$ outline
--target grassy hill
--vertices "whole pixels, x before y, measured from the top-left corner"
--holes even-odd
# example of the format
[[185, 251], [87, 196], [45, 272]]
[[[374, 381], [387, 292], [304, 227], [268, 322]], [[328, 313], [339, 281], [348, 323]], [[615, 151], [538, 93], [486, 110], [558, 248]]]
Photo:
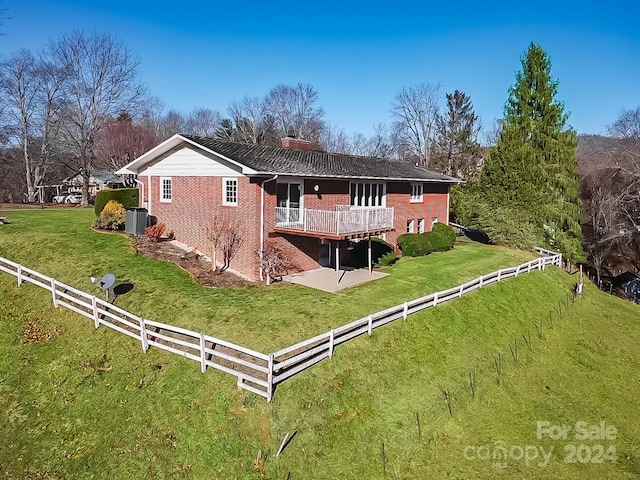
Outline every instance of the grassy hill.
[[[640, 478], [639, 370], [640, 364], [640, 309], [587, 285], [584, 297], [572, 303], [567, 296], [575, 279], [554, 267], [490, 286], [442, 306], [424, 311], [337, 348], [335, 356], [279, 386], [272, 405], [249, 393], [237, 390], [233, 377], [212, 371], [202, 375], [196, 363], [155, 349], [143, 354], [138, 343], [104, 327], [95, 331], [89, 321], [71, 312], [51, 307], [50, 294], [32, 285], [17, 286], [13, 277], [0, 273], [0, 410], [6, 412], [0, 421], [0, 475], [7, 478], [233, 478], [260, 479], [421, 478]], [[500, 267], [521, 263], [530, 254], [474, 244], [459, 244], [452, 252], [397, 262], [386, 279], [333, 296], [286, 285], [218, 291], [202, 289], [176, 267], [138, 257], [129, 250], [126, 237], [98, 234], [89, 231], [90, 215], [81, 210], [10, 213], [11, 225], [0, 230], [0, 254], [89, 291], [88, 276], [112, 270], [137, 284], [125, 307], [193, 327], [203, 326], [233, 336], [235, 340], [266, 352], [383, 306], [449, 286]], [[576, 439], [576, 424], [584, 421], [596, 437], [600, 423], [616, 428], [615, 439]], [[537, 438], [538, 422], [571, 427], [566, 439]], [[278, 459], [274, 456], [286, 431], [296, 435]], [[267, 458], [263, 477], [253, 462], [260, 448]], [[492, 457], [504, 445], [511, 457], [497, 465]], [[445, 401], [445, 390], [450, 400], [451, 415]]]

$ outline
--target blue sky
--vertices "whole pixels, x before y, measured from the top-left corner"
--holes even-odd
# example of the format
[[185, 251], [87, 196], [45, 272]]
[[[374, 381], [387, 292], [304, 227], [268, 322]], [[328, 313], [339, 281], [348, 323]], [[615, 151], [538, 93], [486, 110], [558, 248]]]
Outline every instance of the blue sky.
[[439, 2], [417, 1], [375, 2], [347, 1], [298, 2], [208, 1], [171, 2], [155, 1], [70, 1], [0, 0], [7, 16], [0, 39], [0, 58], [5, 58], [22, 48], [38, 49], [55, 36], [78, 29], [115, 34], [140, 60], [139, 78], [169, 107], [188, 113], [195, 107], [208, 107], [224, 113], [230, 103], [244, 96], [262, 96], [277, 84], [309, 83], [318, 90], [328, 123], [349, 133], [371, 134], [374, 123], [389, 123], [392, 101], [399, 88], [425, 83], [441, 83], [443, 93], [458, 89], [470, 95], [477, 113], [486, 126], [500, 116], [521, 57], [531, 40], [541, 45], [552, 59], [552, 73], [560, 82], [558, 99], [564, 102], [570, 116], [569, 123], [581, 133], [603, 133], [621, 110], [640, 107], [640, 3], [636, 1], [582, 2]]

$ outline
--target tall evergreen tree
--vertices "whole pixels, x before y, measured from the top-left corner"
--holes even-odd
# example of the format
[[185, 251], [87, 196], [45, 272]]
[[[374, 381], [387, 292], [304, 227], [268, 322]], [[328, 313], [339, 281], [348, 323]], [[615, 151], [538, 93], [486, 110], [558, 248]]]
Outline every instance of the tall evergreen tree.
[[[497, 145], [493, 147], [474, 189], [482, 206], [476, 214], [479, 226], [486, 223], [493, 228], [493, 235], [505, 243], [510, 243], [510, 238], [519, 238], [522, 246], [543, 241], [550, 247], [559, 250], [573, 261], [583, 260], [584, 256], [581, 245], [579, 182], [575, 150], [577, 143], [576, 132], [567, 125], [568, 115], [564, 110], [564, 105], [556, 100], [558, 81], [551, 77], [551, 62], [546, 53], [539, 45], [531, 43], [526, 53], [521, 59], [522, 70], [516, 73], [516, 79], [504, 108], [503, 127]], [[502, 224], [495, 223], [496, 211]]]
[[453, 94], [446, 94], [447, 108], [444, 114], [436, 116], [436, 130], [435, 153], [432, 165], [447, 174], [466, 179], [476, 175], [481, 156], [480, 146], [477, 141], [477, 137], [479, 130], [478, 118], [474, 111], [470, 97], [456, 89]]

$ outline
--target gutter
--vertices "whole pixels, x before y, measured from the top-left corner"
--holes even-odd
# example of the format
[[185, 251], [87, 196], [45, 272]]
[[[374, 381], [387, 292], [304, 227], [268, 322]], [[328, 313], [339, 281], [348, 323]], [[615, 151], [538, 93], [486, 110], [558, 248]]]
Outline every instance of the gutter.
[[261, 184], [261, 209], [260, 232], [260, 244], [259, 257], [260, 261], [259, 272], [260, 280], [263, 281], [264, 279], [264, 274], [262, 264], [263, 255], [264, 251], [264, 215], [265, 191], [264, 186], [267, 182], [274, 181], [278, 178], [277, 173], [275, 176], [269, 179], [264, 180]]

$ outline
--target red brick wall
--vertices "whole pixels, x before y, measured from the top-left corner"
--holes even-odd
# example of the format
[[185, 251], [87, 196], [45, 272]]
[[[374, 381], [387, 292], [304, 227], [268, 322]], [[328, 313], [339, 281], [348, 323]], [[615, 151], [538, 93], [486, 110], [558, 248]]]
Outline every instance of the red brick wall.
[[[192, 177], [172, 176], [172, 203], [159, 202], [159, 177], [152, 177], [151, 191], [147, 186], [147, 177], [139, 178], [145, 185], [145, 199], [151, 193], [151, 214], [170, 231], [174, 231], [175, 239], [210, 256], [212, 252], [207, 236], [207, 226], [211, 224], [214, 211], [227, 214], [241, 225], [243, 242], [236, 256], [232, 259], [230, 267], [253, 280], [259, 279], [259, 262], [257, 256], [260, 245], [261, 184], [265, 179], [238, 178], [238, 206], [222, 206], [222, 179], [218, 177]], [[409, 183], [387, 182], [386, 206], [394, 208], [394, 231], [386, 234], [386, 240], [395, 247], [398, 236], [405, 232], [407, 219], [414, 219], [416, 232], [418, 218], [425, 218], [425, 231], [431, 230], [431, 219], [436, 216], [441, 223], [447, 220], [447, 198], [448, 186], [424, 183], [423, 203], [410, 203], [411, 188]], [[319, 268], [319, 253], [321, 242], [319, 238], [274, 233], [276, 205], [276, 181], [268, 181], [265, 185], [265, 241], [281, 249], [299, 271]], [[303, 206], [308, 209], [335, 210], [335, 205], [350, 205], [349, 180], [305, 180]], [[314, 192], [314, 184], [319, 186], [318, 193]], [[347, 243], [343, 242], [342, 257]], [[336, 251], [333, 243], [331, 255]]]
[[[260, 205], [259, 186], [246, 177], [238, 177], [238, 206], [222, 206], [222, 177], [196, 177], [172, 176], [172, 201], [168, 203], [159, 201], [159, 177], [151, 177], [151, 215], [155, 216], [158, 222], [166, 225], [168, 231], [172, 231], [178, 241], [195, 248], [211, 257], [212, 251], [207, 235], [207, 227], [210, 226], [215, 212], [235, 221], [240, 228], [242, 239], [241, 247], [231, 261], [230, 267], [252, 279], [258, 278], [257, 251], [259, 246]], [[221, 261], [220, 252], [217, 261]]]
[[394, 207], [394, 225], [395, 231], [386, 234], [386, 241], [393, 246], [397, 247], [397, 239], [401, 234], [406, 233], [407, 221], [414, 219], [414, 233], [418, 232], [418, 219], [423, 218], [425, 222], [425, 231], [430, 231], [432, 218], [437, 217], [440, 223], [447, 223], [448, 201], [448, 185], [423, 183], [423, 203], [410, 203], [411, 187], [410, 183], [396, 182], [387, 182], [387, 190], [386, 207]]

